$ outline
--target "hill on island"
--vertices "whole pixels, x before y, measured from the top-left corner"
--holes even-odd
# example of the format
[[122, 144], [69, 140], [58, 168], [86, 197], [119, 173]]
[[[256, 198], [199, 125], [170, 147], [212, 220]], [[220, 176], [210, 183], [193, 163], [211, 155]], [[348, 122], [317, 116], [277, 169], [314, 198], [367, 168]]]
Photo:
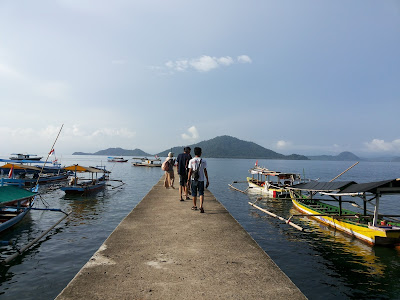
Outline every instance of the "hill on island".
[[150, 156], [152, 155], [145, 152], [140, 149], [128, 150], [120, 148], [109, 148], [107, 149], [98, 151], [94, 153], [75, 152], [71, 155], [98, 155], [117, 156]]
[[[202, 147], [203, 157], [220, 158], [243, 158], [266, 159], [274, 159], [297, 160], [309, 160], [306, 156], [296, 154], [288, 155], [284, 155], [265, 148], [253, 142], [249, 142], [225, 135], [226, 136], [221, 136], [194, 144], [188, 145], [192, 150], [192, 156], [194, 147]], [[166, 157], [170, 151], [176, 156], [180, 153], [182, 153], [185, 146], [178, 146], [158, 153], [158, 156]]]
[[363, 160], [359, 158], [359, 157], [352, 153], [347, 151], [341, 153], [340, 154], [335, 156], [329, 155], [309, 156], [307, 157], [311, 160], [333, 161], [358, 161]]

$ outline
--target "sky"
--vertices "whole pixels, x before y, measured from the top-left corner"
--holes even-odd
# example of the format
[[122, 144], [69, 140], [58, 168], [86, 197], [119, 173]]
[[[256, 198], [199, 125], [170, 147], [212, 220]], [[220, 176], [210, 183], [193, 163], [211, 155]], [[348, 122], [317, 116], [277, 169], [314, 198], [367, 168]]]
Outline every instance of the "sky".
[[400, 155], [400, 2], [396, 0], [340, 0], [336, 1], [302, 0], [209, 1], [157, 0], [136, 1], [132, 0], [45, 0], [29, 1], [0, 0], [0, 114], [0, 155], [7, 156], [12, 153], [26, 153], [41, 154], [49, 152], [58, 134], [54, 148], [58, 154], [71, 154], [76, 151], [93, 152], [112, 147], [139, 149], [154, 154], [176, 146], [183, 146], [225, 135], [253, 142], [282, 154], [336, 155], [343, 151], [350, 151], [361, 157]]

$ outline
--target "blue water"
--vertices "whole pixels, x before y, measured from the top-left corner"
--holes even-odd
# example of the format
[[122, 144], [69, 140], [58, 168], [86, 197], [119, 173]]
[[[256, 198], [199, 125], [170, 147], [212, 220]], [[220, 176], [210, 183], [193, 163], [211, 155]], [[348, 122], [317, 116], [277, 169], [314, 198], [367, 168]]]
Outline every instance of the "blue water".
[[[381, 299], [390, 299], [399, 298], [400, 288], [400, 252], [393, 248], [372, 247], [308, 219], [298, 219], [293, 221], [308, 229], [311, 233], [302, 233], [276, 219], [272, 219], [249, 205], [248, 201], [255, 201], [258, 196], [246, 195], [230, 189], [227, 184], [237, 180], [244, 180], [255, 161], [244, 159], [207, 159], [210, 179], [210, 190], [232, 215], [300, 289], [310, 299], [352, 299], [356, 298]], [[81, 200], [65, 197], [64, 193], [55, 188], [50, 191], [43, 190], [42, 200], [37, 202], [38, 207], [45, 207], [44, 202], [51, 207], [73, 212], [68, 220], [61, 223], [33, 248], [7, 266], [0, 267], [0, 299], [52, 299], [57, 296], [122, 220], [149, 191], [162, 175], [162, 171], [158, 168], [132, 167], [130, 163], [108, 163], [103, 156], [68, 156], [61, 159], [64, 165], [75, 163], [94, 166], [103, 163], [112, 172], [111, 179], [121, 179], [127, 184], [115, 189], [110, 188], [106, 191]], [[330, 180], [350, 166], [352, 162], [293, 161], [271, 160], [258, 160], [259, 164], [278, 171], [297, 172], [311, 179]], [[4, 240], [13, 240], [20, 247], [36, 237], [41, 232], [49, 227], [62, 217], [61, 213], [44, 211], [33, 211], [18, 226], [0, 237]], [[400, 163], [383, 163], [361, 162], [336, 180], [351, 180], [362, 182], [398, 178], [400, 174]], [[286, 200], [279, 201], [264, 199], [257, 204], [287, 218], [294, 213], [291, 202]], [[400, 213], [400, 199], [392, 197], [382, 202], [381, 210], [392, 213]], [[16, 251], [8, 246], [0, 248], [0, 257], [4, 258]], [[237, 187], [245, 189], [246, 185], [236, 184]], [[120, 185], [116, 180], [114, 186]]]

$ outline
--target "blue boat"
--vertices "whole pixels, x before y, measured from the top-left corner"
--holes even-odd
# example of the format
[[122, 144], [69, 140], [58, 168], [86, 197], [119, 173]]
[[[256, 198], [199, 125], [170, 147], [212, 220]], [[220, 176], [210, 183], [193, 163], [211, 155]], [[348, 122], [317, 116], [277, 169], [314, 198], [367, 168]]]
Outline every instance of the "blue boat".
[[13, 186], [3, 185], [5, 186], [0, 186], [0, 232], [10, 228], [22, 220], [29, 211], [31, 210], [35, 200], [35, 196], [37, 195], [38, 186], [32, 191], [30, 191]]
[[[64, 170], [74, 172], [74, 175], [71, 179], [68, 185], [60, 188], [63, 191], [67, 194], [72, 194], [85, 195], [97, 192], [104, 189], [106, 185], [108, 178], [109, 171], [105, 170], [105, 168], [91, 167], [87, 167], [81, 166], [76, 164], [68, 167], [65, 167]], [[89, 174], [89, 178], [81, 178], [77, 177], [77, 173], [84, 173]], [[103, 174], [102, 176], [98, 177], [98, 174]]]

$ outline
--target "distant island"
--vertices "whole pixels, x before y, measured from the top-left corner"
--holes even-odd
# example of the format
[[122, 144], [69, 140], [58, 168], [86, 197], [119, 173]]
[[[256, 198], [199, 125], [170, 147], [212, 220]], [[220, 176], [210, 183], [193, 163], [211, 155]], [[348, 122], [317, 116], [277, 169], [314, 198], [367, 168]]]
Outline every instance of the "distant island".
[[93, 155], [116, 156], [136, 156], [147, 157], [157, 155], [161, 157], [166, 157], [170, 151], [176, 156], [183, 151], [184, 146], [190, 146], [192, 150], [192, 156], [194, 147], [201, 147], [203, 151], [203, 157], [214, 158], [233, 158], [256, 159], [271, 159], [294, 160], [309, 160], [332, 161], [377, 161], [400, 162], [400, 157], [391, 157], [369, 159], [361, 158], [354, 154], [348, 151], [343, 152], [337, 155], [319, 155], [307, 156], [298, 154], [284, 155], [263, 147], [253, 142], [244, 141], [231, 136], [224, 135], [212, 139], [189, 145], [180, 146], [176, 146], [155, 154], [150, 154], [145, 152], [140, 149], [128, 150], [120, 148], [110, 148], [92, 153], [78, 152], [74, 152], [73, 155]]
[[[191, 147], [193, 156], [193, 151], [194, 147], [201, 147], [203, 152], [203, 157], [218, 158], [237, 158], [272, 159], [295, 160], [307, 160], [309, 159], [305, 156], [297, 154], [284, 155], [265, 148], [253, 142], [244, 141], [234, 137], [225, 135], [187, 146]], [[183, 151], [184, 146], [178, 146], [158, 153], [157, 156], [166, 157], [170, 151], [176, 156]]]
[[109, 148], [107, 149], [98, 151], [94, 153], [76, 152], [75, 152], [71, 155], [97, 155], [116, 156], [151, 156], [151, 155], [139, 149], [130, 150], [126, 150], [121, 148]]
[[357, 161], [364, 160], [350, 152], [346, 151], [341, 153], [340, 154], [335, 156], [329, 155], [311, 156], [307, 156], [310, 160], [314, 160], [331, 161]]
[[[203, 151], [203, 156], [211, 158], [243, 158], [266, 159], [300, 160], [310, 160], [305, 156], [297, 154], [285, 155], [272, 151], [252, 142], [244, 141], [230, 136], [221, 136], [194, 144], [189, 145], [192, 149], [192, 155], [194, 147], [201, 147]], [[120, 148], [109, 148], [94, 153], [74, 152], [73, 155], [96, 155], [119, 156], [153, 156], [139, 149], [131, 150], [127, 150]], [[161, 157], [166, 157], [170, 151], [176, 156], [183, 151], [184, 146], [177, 146], [156, 154]]]

